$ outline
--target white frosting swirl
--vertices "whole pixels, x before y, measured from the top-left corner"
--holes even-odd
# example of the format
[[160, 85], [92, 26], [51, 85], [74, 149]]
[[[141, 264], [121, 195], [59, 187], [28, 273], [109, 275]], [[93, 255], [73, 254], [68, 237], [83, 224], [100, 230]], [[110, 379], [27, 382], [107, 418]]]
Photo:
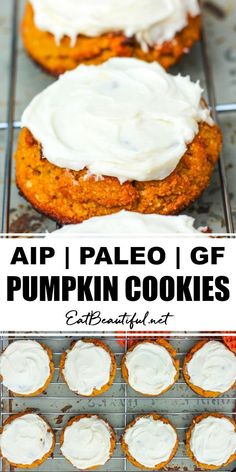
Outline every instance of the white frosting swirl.
[[198, 0], [104, 0], [97, 2], [97, 0], [54, 0], [30, 0], [34, 10], [35, 15], [34, 20], [36, 25], [40, 30], [52, 33], [55, 37], [57, 42], [65, 35], [70, 37], [72, 46], [75, 42], [78, 34], [82, 34], [91, 37], [99, 36], [105, 33], [122, 31], [126, 37], [130, 37], [134, 36], [144, 49], [149, 45], [151, 46], [163, 43], [164, 41], [173, 39], [176, 33], [184, 28], [188, 23], [188, 15], [197, 16], [200, 12]]
[[109, 460], [111, 447], [111, 430], [106, 422], [96, 416], [91, 416], [93, 417], [82, 418], [74, 422], [69, 426], [66, 427], [64, 433], [64, 440], [61, 449], [63, 454], [73, 465], [79, 469], [85, 469], [96, 466], [105, 464]]
[[124, 437], [125, 442], [131, 455], [142, 465], [149, 468], [154, 467], [160, 463], [168, 461], [174, 449], [177, 439], [177, 435], [175, 429], [169, 424], [165, 423], [160, 419], [156, 420], [151, 416], [139, 418], [134, 425], [126, 430]]
[[100, 390], [105, 385], [108, 383], [110, 377], [111, 367], [111, 358], [109, 354], [105, 349], [90, 342], [84, 342], [80, 340], [75, 343], [72, 349], [67, 352], [63, 373], [66, 381], [70, 389], [75, 392], [82, 395], [91, 395], [94, 389]]
[[117, 233], [128, 234], [175, 234], [193, 234], [202, 237], [206, 236], [204, 234], [194, 228], [194, 219], [186, 215], [172, 216], [167, 216], [152, 214], [144, 214], [122, 210], [123, 211], [109, 215], [91, 218], [79, 224], [69, 225], [64, 226], [49, 235], [55, 237], [64, 235], [97, 234], [113, 234]]
[[44, 386], [50, 374], [50, 360], [47, 352], [38, 342], [30, 340], [20, 340], [10, 343], [0, 357], [0, 374], [2, 378], [3, 385], [16, 394], [25, 395], [32, 394]]
[[189, 375], [191, 383], [208, 391], [224, 393], [236, 382], [236, 355], [232, 352], [221, 342], [212, 340], [203, 345], [195, 354], [194, 352], [192, 359], [187, 364], [187, 371]]
[[198, 122], [205, 121], [212, 124], [208, 109], [201, 107], [202, 90], [198, 83], [191, 82], [189, 77], [172, 76], [156, 63], [149, 64], [136, 59], [122, 58], [114, 58], [98, 66], [81, 66], [63, 75], [54, 83], [34, 98], [22, 116], [22, 126], [28, 128], [37, 140], [41, 143], [44, 157], [54, 165], [78, 171], [86, 167], [89, 173], [99, 176], [107, 175], [116, 177], [122, 182], [129, 180], [145, 181], [164, 179], [173, 172], [186, 150], [188, 144], [192, 142], [199, 129]]
[[128, 380], [131, 387], [141, 393], [152, 395], [157, 395], [174, 383], [176, 372], [177, 372], [171, 356], [166, 348], [157, 344], [148, 342], [144, 342], [138, 344], [134, 349], [126, 354], [125, 362], [128, 372]]
[[3, 431], [0, 435], [0, 445], [2, 456], [12, 463], [26, 465], [30, 465], [37, 460], [42, 459], [51, 449], [53, 442], [53, 435], [46, 422], [41, 417], [36, 414], [29, 413], [17, 418], [3, 427]]
[[213, 416], [209, 416], [195, 424], [191, 434], [190, 447], [197, 461], [203, 464], [218, 466], [225, 464], [229, 460], [230, 456], [236, 453], [236, 435], [235, 426], [226, 418], [218, 418]]

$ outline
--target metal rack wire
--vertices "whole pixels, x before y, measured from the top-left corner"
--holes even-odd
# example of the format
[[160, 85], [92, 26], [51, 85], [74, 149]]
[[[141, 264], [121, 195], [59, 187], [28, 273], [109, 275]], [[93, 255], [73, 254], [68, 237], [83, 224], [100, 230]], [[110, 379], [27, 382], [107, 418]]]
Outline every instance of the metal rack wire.
[[[56, 369], [54, 377], [45, 394], [41, 394], [37, 397], [29, 397], [23, 398], [15, 397], [6, 388], [1, 385], [0, 393], [2, 406], [0, 416], [1, 424], [8, 416], [20, 411], [30, 408], [40, 412], [51, 424], [56, 434], [56, 447], [54, 455], [42, 466], [34, 470], [37, 471], [51, 472], [56, 470], [60, 472], [66, 472], [73, 469], [65, 460], [59, 451], [59, 437], [61, 429], [72, 416], [82, 413], [96, 413], [107, 419], [113, 425], [117, 435], [117, 446], [115, 454], [108, 464], [98, 470], [113, 472], [130, 471], [137, 470], [124, 457], [120, 448], [120, 437], [127, 423], [139, 414], [156, 411], [167, 417], [177, 427], [180, 443], [179, 449], [175, 457], [166, 469], [167, 471], [181, 470], [192, 472], [196, 470], [194, 465], [186, 455], [184, 442], [185, 432], [195, 415], [207, 411], [211, 412], [216, 411], [232, 416], [235, 410], [236, 392], [232, 391], [217, 399], [203, 398], [193, 393], [185, 383], [181, 374], [180, 379], [170, 391], [159, 397], [152, 398], [139, 395], [126, 385], [121, 376], [120, 367], [121, 358], [127, 347], [127, 339], [124, 346], [120, 345], [114, 335], [104, 339], [115, 353], [118, 365], [118, 371], [114, 384], [106, 394], [88, 399], [76, 395], [69, 390], [60, 377], [58, 371], [59, 358], [62, 352], [69, 347], [72, 338], [55, 336], [46, 338], [39, 334], [31, 339], [41, 340], [52, 348]], [[176, 336], [169, 340], [177, 350], [181, 366], [186, 352], [201, 338]], [[1, 352], [12, 339], [2, 336], [0, 340]], [[3, 472], [9, 472], [17, 469], [10, 469], [3, 460], [2, 467]], [[233, 465], [221, 470], [229, 472], [233, 470]], [[79, 339], [75, 335], [74, 339]]]
[[[18, 18], [18, 0], [12, 0], [11, 25], [12, 23], [11, 34], [10, 63], [9, 72], [9, 83], [7, 101], [7, 117], [6, 122], [0, 122], [0, 130], [6, 130], [6, 145], [4, 173], [3, 199], [2, 210], [1, 233], [9, 233], [10, 196], [11, 194], [11, 179], [12, 163], [13, 137], [14, 129], [20, 129], [20, 121], [14, 121], [14, 106], [15, 98], [17, 59]], [[236, 113], [236, 103], [217, 104], [216, 101], [214, 86], [214, 79], [210, 57], [208, 51], [208, 46], [205, 26], [203, 23], [203, 32], [201, 46], [202, 59], [209, 101], [215, 121], [218, 121], [219, 114], [224, 113]], [[224, 217], [227, 233], [234, 233], [234, 228], [230, 198], [227, 179], [225, 163], [223, 153], [218, 164], [222, 195], [222, 199], [224, 211]]]

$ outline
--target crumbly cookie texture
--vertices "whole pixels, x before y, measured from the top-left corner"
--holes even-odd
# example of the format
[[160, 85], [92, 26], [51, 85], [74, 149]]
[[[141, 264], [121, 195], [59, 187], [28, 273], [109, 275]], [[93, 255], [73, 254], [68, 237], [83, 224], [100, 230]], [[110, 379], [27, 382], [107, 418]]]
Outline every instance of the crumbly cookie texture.
[[149, 214], [154, 213], [165, 215], [178, 213], [187, 207], [198, 197], [208, 185], [221, 148], [222, 140], [221, 132], [218, 126], [211, 126], [202, 122], [199, 127], [199, 132], [180, 161], [174, 172], [163, 180], [142, 182], [128, 181], [122, 185], [116, 177], [105, 177], [99, 180], [92, 176], [87, 176], [86, 168], [80, 171], [73, 171], [55, 166], [41, 156], [41, 145], [34, 138], [29, 129], [22, 129], [19, 138], [16, 154], [16, 182], [21, 192], [25, 197], [36, 209], [63, 224], [74, 223], [79, 223], [91, 217], [105, 215], [117, 212], [123, 209]]

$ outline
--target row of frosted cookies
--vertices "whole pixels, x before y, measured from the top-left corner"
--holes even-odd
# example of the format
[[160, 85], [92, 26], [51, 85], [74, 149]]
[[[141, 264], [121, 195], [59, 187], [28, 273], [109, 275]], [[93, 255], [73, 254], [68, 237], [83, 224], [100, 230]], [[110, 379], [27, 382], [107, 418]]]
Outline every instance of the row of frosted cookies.
[[[149, 413], [134, 418], [126, 427], [121, 440], [121, 448], [129, 462], [139, 468], [147, 470], [159, 470], [166, 466], [174, 457], [178, 449], [179, 443], [177, 430], [169, 420], [157, 413]], [[54, 431], [47, 421], [41, 415], [29, 411], [9, 416], [0, 430], [0, 455], [13, 467], [30, 469], [39, 466], [53, 455], [56, 441]], [[71, 418], [61, 431], [59, 440], [61, 453], [73, 466], [80, 470], [87, 470], [94, 469], [105, 464], [112, 456], [116, 447], [116, 433], [108, 421], [94, 414], [80, 414]], [[215, 470], [228, 465], [236, 459], [236, 424], [233, 419], [220, 413], [204, 413], [194, 418], [186, 434], [185, 442], [187, 454], [196, 465], [202, 469]]]
[[[124, 354], [121, 360], [121, 372], [126, 383], [134, 390], [143, 395], [150, 396], [156, 396], [166, 393], [175, 383], [179, 377], [180, 366], [176, 351], [170, 343], [164, 339], [156, 338], [135, 342]], [[117, 368], [116, 358], [109, 346], [99, 339], [85, 338], [73, 342], [68, 350], [61, 354], [59, 366], [59, 371], [65, 383], [71, 391], [79, 395], [91, 397], [102, 394], [108, 390], [114, 382]], [[32, 340], [16, 340], [8, 345], [0, 357], [0, 379], [4, 386], [17, 396], [35, 396], [47, 389], [54, 375], [53, 353], [50, 348], [42, 343]], [[236, 355], [222, 341], [203, 339], [194, 345], [185, 357], [183, 363], [183, 375], [187, 384], [195, 393], [204, 397], [218, 397], [236, 386]]]
[[[64, 72], [57, 81], [33, 99], [22, 116], [22, 126], [16, 154], [16, 181], [21, 192], [36, 209], [55, 220], [60, 224], [77, 224], [94, 217], [116, 214], [125, 210], [128, 214], [121, 213], [118, 218], [121, 223], [132, 213], [137, 220], [149, 225], [148, 216], [159, 215], [164, 218], [157, 220], [157, 229], [168, 226], [164, 216], [178, 214], [194, 202], [208, 185], [221, 148], [222, 138], [219, 128], [213, 121], [199, 84], [193, 82], [187, 77], [170, 75], [164, 68], [176, 63], [200, 36], [200, 10], [197, 0], [145, 0], [113, 1], [104, 0], [98, 4], [93, 0], [86, 2], [80, 1], [32, 0], [27, 3], [22, 25], [22, 35], [27, 52], [44, 68], [57, 75]], [[183, 225], [181, 218], [171, 219], [172, 232], [179, 232]], [[70, 226], [69, 232], [80, 231], [79, 227]]]

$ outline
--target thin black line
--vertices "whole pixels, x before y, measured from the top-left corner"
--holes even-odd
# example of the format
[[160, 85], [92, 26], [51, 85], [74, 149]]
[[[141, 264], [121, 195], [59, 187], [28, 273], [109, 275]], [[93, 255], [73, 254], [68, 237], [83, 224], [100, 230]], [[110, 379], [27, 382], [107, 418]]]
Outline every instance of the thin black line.
[[[218, 122], [218, 116], [216, 108], [216, 98], [213, 74], [210, 57], [208, 48], [208, 44], [205, 29], [203, 24], [202, 33], [201, 50], [202, 54], [203, 64], [205, 75], [207, 90], [208, 94], [209, 104], [211, 108], [213, 118], [217, 124]], [[226, 170], [225, 162], [224, 158], [223, 153], [221, 153], [218, 164], [221, 186], [225, 219], [227, 233], [231, 234], [234, 233], [234, 225], [228, 185]]]
[[180, 267], [180, 247], [176, 247], [176, 267], [179, 271]]
[[69, 268], [69, 247], [65, 247], [65, 269], [68, 270]]
[[13, 127], [14, 113], [15, 94], [16, 74], [17, 53], [16, 55], [17, 42], [18, 5], [18, 0], [12, 0], [12, 20], [11, 24], [12, 28], [11, 37], [11, 41], [9, 75], [8, 101], [7, 118], [7, 125], [6, 150], [5, 157], [4, 174], [3, 197], [2, 212], [1, 233], [7, 233], [9, 228], [9, 219], [10, 197], [11, 174], [12, 162], [13, 133], [14, 125]]

